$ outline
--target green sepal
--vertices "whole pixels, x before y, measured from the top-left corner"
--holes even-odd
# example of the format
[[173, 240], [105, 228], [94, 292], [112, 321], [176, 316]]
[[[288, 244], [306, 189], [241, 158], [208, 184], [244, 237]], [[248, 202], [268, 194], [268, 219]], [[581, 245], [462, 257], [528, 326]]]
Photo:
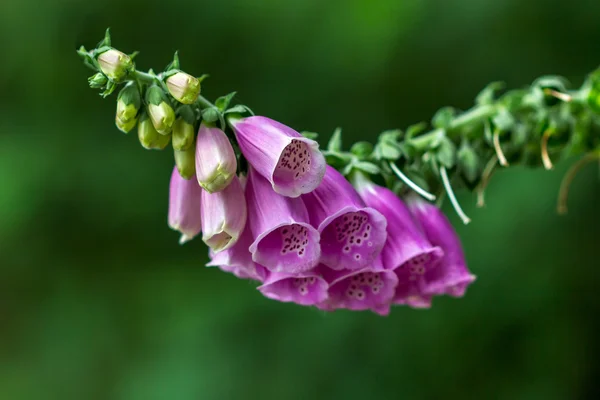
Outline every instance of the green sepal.
[[219, 97], [215, 102], [215, 106], [222, 112], [223, 112], [228, 108], [231, 101], [236, 94], [236, 92], [232, 92], [224, 96]]
[[177, 115], [182, 118], [185, 122], [193, 126], [196, 122], [197, 121], [196, 114], [193, 107], [189, 105], [181, 105], [177, 110]]
[[111, 80], [109, 80], [106, 85], [105, 88], [105, 90], [101, 93], [99, 94], [104, 98], [105, 98], [112, 94], [116, 88], [117, 86], [117, 84]]
[[100, 41], [96, 47], [99, 48], [103, 48], [101, 47], [106, 46], [110, 47], [111, 45], [111, 39], [110, 28], [107, 28], [105, 32], [104, 38]]
[[255, 115], [253, 111], [248, 107], [244, 105], [236, 105], [226, 110], [223, 114], [225, 115], [234, 113], [239, 114], [243, 114], [247, 113], [253, 116]]
[[342, 132], [341, 128], [337, 127], [334, 131], [329, 141], [327, 146], [327, 150], [330, 152], [341, 152], [342, 148]]
[[152, 104], [157, 106], [164, 102], [171, 106], [171, 104], [165, 92], [162, 88], [155, 84], [153, 84], [146, 90], [146, 94], [145, 99], [147, 104]]
[[173, 58], [173, 60], [169, 63], [165, 69], [165, 78], [171, 75], [173, 75], [169, 73], [174, 70], [178, 70], [180, 69], [180, 63], [178, 53], [178, 51], [175, 51]]
[[118, 94], [117, 101], [121, 101], [126, 105], [134, 104], [132, 105], [138, 110], [141, 106], [141, 95], [138, 87], [135, 83], [131, 82], [124, 87]]
[[209, 107], [202, 110], [202, 120], [203, 120], [209, 123], [213, 123], [220, 119], [219, 113], [220, 114], [219, 110], [215, 107]]
[[89, 86], [93, 89], [100, 89], [104, 87], [108, 82], [108, 78], [101, 72], [99, 72], [89, 77], [88, 80]]

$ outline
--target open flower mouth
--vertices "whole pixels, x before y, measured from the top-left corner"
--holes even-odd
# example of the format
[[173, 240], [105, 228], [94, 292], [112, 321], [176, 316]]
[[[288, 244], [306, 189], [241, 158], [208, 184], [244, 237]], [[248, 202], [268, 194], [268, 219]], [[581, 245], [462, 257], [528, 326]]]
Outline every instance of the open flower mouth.
[[310, 171], [312, 159], [310, 147], [305, 143], [296, 139], [292, 139], [291, 143], [285, 147], [279, 159], [273, 175], [273, 178], [276, 184], [301, 179]]
[[229, 233], [224, 231], [209, 237], [211, 238], [204, 239], [205, 243], [216, 252], [220, 251], [227, 248], [233, 238]]
[[296, 223], [282, 225], [274, 229], [255, 242], [251, 248], [254, 247], [253, 257], [254, 261], [264, 266], [271, 271], [288, 273], [305, 271], [314, 267], [318, 261], [320, 253], [319, 239], [318, 232], [309, 225]]
[[382, 249], [387, 235], [384, 217], [375, 210], [368, 208], [349, 211], [345, 209], [333, 218], [325, 221], [321, 226], [322, 263], [336, 270], [342, 269], [357, 270], [370, 264]]
[[326, 300], [327, 296], [327, 290], [328, 286], [326, 281], [322, 278], [314, 275], [298, 276], [293, 276], [283, 275], [279, 276], [275, 275], [264, 284], [259, 289], [266, 297], [280, 301], [287, 302], [292, 302], [304, 305], [316, 305]]

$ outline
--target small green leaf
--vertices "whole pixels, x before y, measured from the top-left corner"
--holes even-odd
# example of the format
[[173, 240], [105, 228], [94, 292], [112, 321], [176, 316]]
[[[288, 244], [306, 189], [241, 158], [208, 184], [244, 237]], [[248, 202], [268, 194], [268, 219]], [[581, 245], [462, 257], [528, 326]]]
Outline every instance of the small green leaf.
[[343, 153], [329, 152], [324, 152], [327, 163], [337, 169], [340, 169], [351, 163], [352, 159], [351, 155]]
[[363, 161], [359, 161], [355, 163], [354, 162], [353, 167], [369, 174], [379, 174], [381, 171], [379, 167], [375, 164], [370, 162]]
[[330, 152], [340, 152], [342, 148], [342, 132], [341, 128], [336, 128], [331, 138], [328, 143], [327, 148]]
[[511, 113], [505, 109], [501, 109], [493, 118], [492, 121], [495, 127], [501, 131], [504, 132], [510, 131], [513, 127], [515, 123], [515, 120]]
[[500, 81], [496, 81], [489, 84], [477, 95], [475, 100], [478, 105], [488, 105], [494, 103], [496, 93], [505, 88], [505, 83]]
[[406, 131], [406, 136], [405, 134], [406, 139], [409, 139], [423, 132], [427, 129], [428, 124], [424, 122], [420, 122], [420, 123], [415, 124], [408, 127]]
[[397, 142], [402, 136], [402, 131], [398, 129], [394, 129], [396, 130], [388, 130], [383, 132], [379, 135], [379, 139], [380, 141], [384, 141]]
[[219, 97], [215, 102], [216, 107], [222, 112], [226, 110], [228, 107], [231, 101], [236, 94], [236, 92], [232, 92], [224, 96]]
[[454, 144], [451, 140], [446, 137], [444, 137], [441, 141], [439, 145], [436, 150], [436, 157], [440, 164], [441, 164], [447, 168], [451, 168], [455, 165], [456, 148]]
[[398, 144], [386, 141], [383, 141], [378, 144], [378, 150], [381, 157], [388, 160], [396, 160], [400, 158], [402, 154]]
[[456, 110], [451, 107], [444, 107], [437, 111], [432, 120], [432, 125], [436, 128], [441, 128], [446, 129], [452, 122], [456, 115]]
[[203, 110], [202, 111], [202, 119], [208, 123], [212, 123], [216, 122], [219, 118], [219, 110], [214, 107], [210, 107]]
[[371, 143], [364, 141], [359, 141], [361, 142], [357, 142], [351, 147], [350, 152], [360, 158], [368, 158], [373, 152], [373, 146]]
[[459, 150], [457, 156], [459, 165], [464, 173], [467, 180], [471, 183], [475, 182], [479, 176], [480, 165], [478, 156], [474, 150], [467, 141], [464, 141]]
[[316, 140], [318, 137], [318, 133], [305, 131], [301, 131], [303, 132], [300, 132], [303, 137], [313, 140]]

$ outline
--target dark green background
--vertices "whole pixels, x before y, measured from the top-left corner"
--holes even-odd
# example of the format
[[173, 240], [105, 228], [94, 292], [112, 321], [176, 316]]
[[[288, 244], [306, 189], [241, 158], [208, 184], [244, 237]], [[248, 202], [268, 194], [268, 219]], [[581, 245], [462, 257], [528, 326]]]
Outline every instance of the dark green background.
[[438, 298], [429, 312], [397, 307], [387, 319], [368, 313], [338, 312], [331, 314], [263, 299], [250, 283], [205, 267], [206, 249], [198, 239], [182, 248], [166, 223], [169, 178], [173, 162], [171, 153], [143, 151], [134, 134], [124, 135], [114, 127], [115, 96], [104, 100], [86, 86], [89, 73], [73, 51], [80, 45], [93, 46], [111, 25], [114, 45], [125, 51], [141, 50], [137, 66], [162, 68], [179, 48], [183, 68], [193, 74], [210, 73], [203, 92], [210, 99], [236, 89], [240, 100], [258, 112], [297, 128], [321, 132], [325, 140], [337, 125], [344, 127], [346, 143], [429, 118], [443, 104], [467, 109], [478, 91], [491, 80], [504, 80], [512, 87], [523, 86], [541, 74], [561, 73], [577, 85], [600, 63], [600, 3], [596, 0], [375, 0], [97, 1], [3, 0], [0, 13], [0, 399], [194, 399], [597, 399], [600, 370], [598, 335], [600, 313], [598, 259], [600, 222], [598, 170], [591, 165], [574, 181], [568, 217], [558, 217], [554, 211], [558, 184], [571, 159], [550, 172], [516, 168], [497, 174], [489, 187], [487, 208], [475, 209], [473, 196], [462, 192], [459, 197], [474, 222], [465, 228], [445, 206], [464, 241], [470, 267], [479, 278], [463, 300]]

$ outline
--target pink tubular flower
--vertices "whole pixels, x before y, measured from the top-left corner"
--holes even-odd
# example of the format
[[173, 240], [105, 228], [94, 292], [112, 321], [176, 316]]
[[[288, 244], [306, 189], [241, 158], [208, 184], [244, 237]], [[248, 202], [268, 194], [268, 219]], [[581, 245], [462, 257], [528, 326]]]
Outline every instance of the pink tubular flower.
[[232, 121], [237, 140], [243, 155], [257, 172], [269, 181], [274, 191], [284, 196], [291, 197], [296, 197], [314, 190], [320, 183], [324, 176], [326, 163], [316, 141], [303, 137], [296, 131], [280, 123], [265, 117], [254, 116], [248, 118]]
[[358, 192], [367, 205], [376, 209], [384, 215], [388, 223], [387, 227], [388, 239], [381, 253], [384, 268], [395, 271], [399, 280], [394, 300], [394, 304], [407, 304], [413, 307], [424, 308], [429, 306], [430, 298], [422, 289], [422, 282], [425, 275], [431, 270], [436, 268], [444, 254], [441, 248], [433, 246], [419, 229], [406, 205], [389, 189], [379, 186], [365, 179], [358, 179], [356, 183]]
[[194, 238], [201, 230], [201, 188], [195, 180], [187, 180], [181, 177], [176, 167], [173, 170], [170, 182], [168, 221], [170, 228], [178, 231], [182, 234], [180, 242], [182, 244]]
[[216, 266], [225, 272], [229, 272], [241, 279], [249, 279], [261, 282], [264, 282], [268, 275], [268, 271], [263, 267], [255, 263], [252, 259], [252, 255], [248, 249], [252, 241], [252, 236], [248, 223], [245, 228], [237, 242], [229, 248], [218, 253], [210, 250], [209, 253], [211, 259], [207, 266], [209, 267]]
[[329, 298], [326, 302], [320, 304], [319, 308], [329, 311], [341, 308], [353, 310], [365, 310], [369, 309], [381, 315], [387, 315], [389, 312], [389, 305], [394, 296], [396, 287], [398, 283], [398, 278], [394, 272], [382, 268], [380, 260], [376, 260], [373, 266], [354, 271], [336, 271], [323, 267], [319, 267], [319, 271], [329, 283], [329, 288], [328, 292]]
[[444, 256], [438, 267], [426, 273], [423, 288], [423, 292], [433, 295], [440, 295], [445, 294], [456, 297], [462, 297], [465, 293], [467, 286], [477, 278], [470, 273], [466, 265], [465, 258], [459, 239], [451, 224], [441, 210], [434, 206], [415, 196], [408, 200], [410, 210], [420, 225], [427, 239], [434, 245], [441, 247], [444, 252]]
[[210, 193], [218, 192], [226, 188], [235, 176], [237, 168], [237, 160], [231, 144], [225, 133], [220, 128], [208, 126], [202, 121], [199, 129], [196, 141], [196, 151], [195, 155], [196, 175], [198, 182], [203, 189]]
[[319, 229], [321, 237], [321, 262], [331, 268], [337, 270], [345, 269], [356, 270], [371, 264], [381, 251], [385, 243], [387, 235], [386, 230], [387, 223], [385, 217], [379, 212], [373, 208], [367, 207], [350, 183], [337, 171], [333, 167], [327, 166], [325, 175], [321, 185], [312, 192], [302, 196], [310, 215], [311, 224]]
[[233, 179], [229, 185], [223, 190], [212, 194], [204, 190], [202, 192], [201, 199], [201, 214], [203, 235], [202, 239], [213, 251], [217, 252], [228, 249], [236, 243], [246, 224], [247, 214], [247, 210], [243, 187], [235, 174]]
[[301, 198], [294, 198], [284, 197], [274, 192], [268, 181], [250, 167], [246, 189], [246, 194], [248, 205], [249, 223], [254, 239], [249, 249], [254, 261], [264, 266], [271, 271], [293, 274], [309, 270], [317, 264], [321, 253], [319, 242], [319, 232], [308, 223], [309, 219], [307, 210]]
[[324, 279], [314, 272], [307, 272], [292, 275], [279, 273], [272, 273], [263, 284], [258, 288], [265, 297], [282, 302], [293, 302], [304, 306], [316, 305], [326, 301], [328, 285]]

